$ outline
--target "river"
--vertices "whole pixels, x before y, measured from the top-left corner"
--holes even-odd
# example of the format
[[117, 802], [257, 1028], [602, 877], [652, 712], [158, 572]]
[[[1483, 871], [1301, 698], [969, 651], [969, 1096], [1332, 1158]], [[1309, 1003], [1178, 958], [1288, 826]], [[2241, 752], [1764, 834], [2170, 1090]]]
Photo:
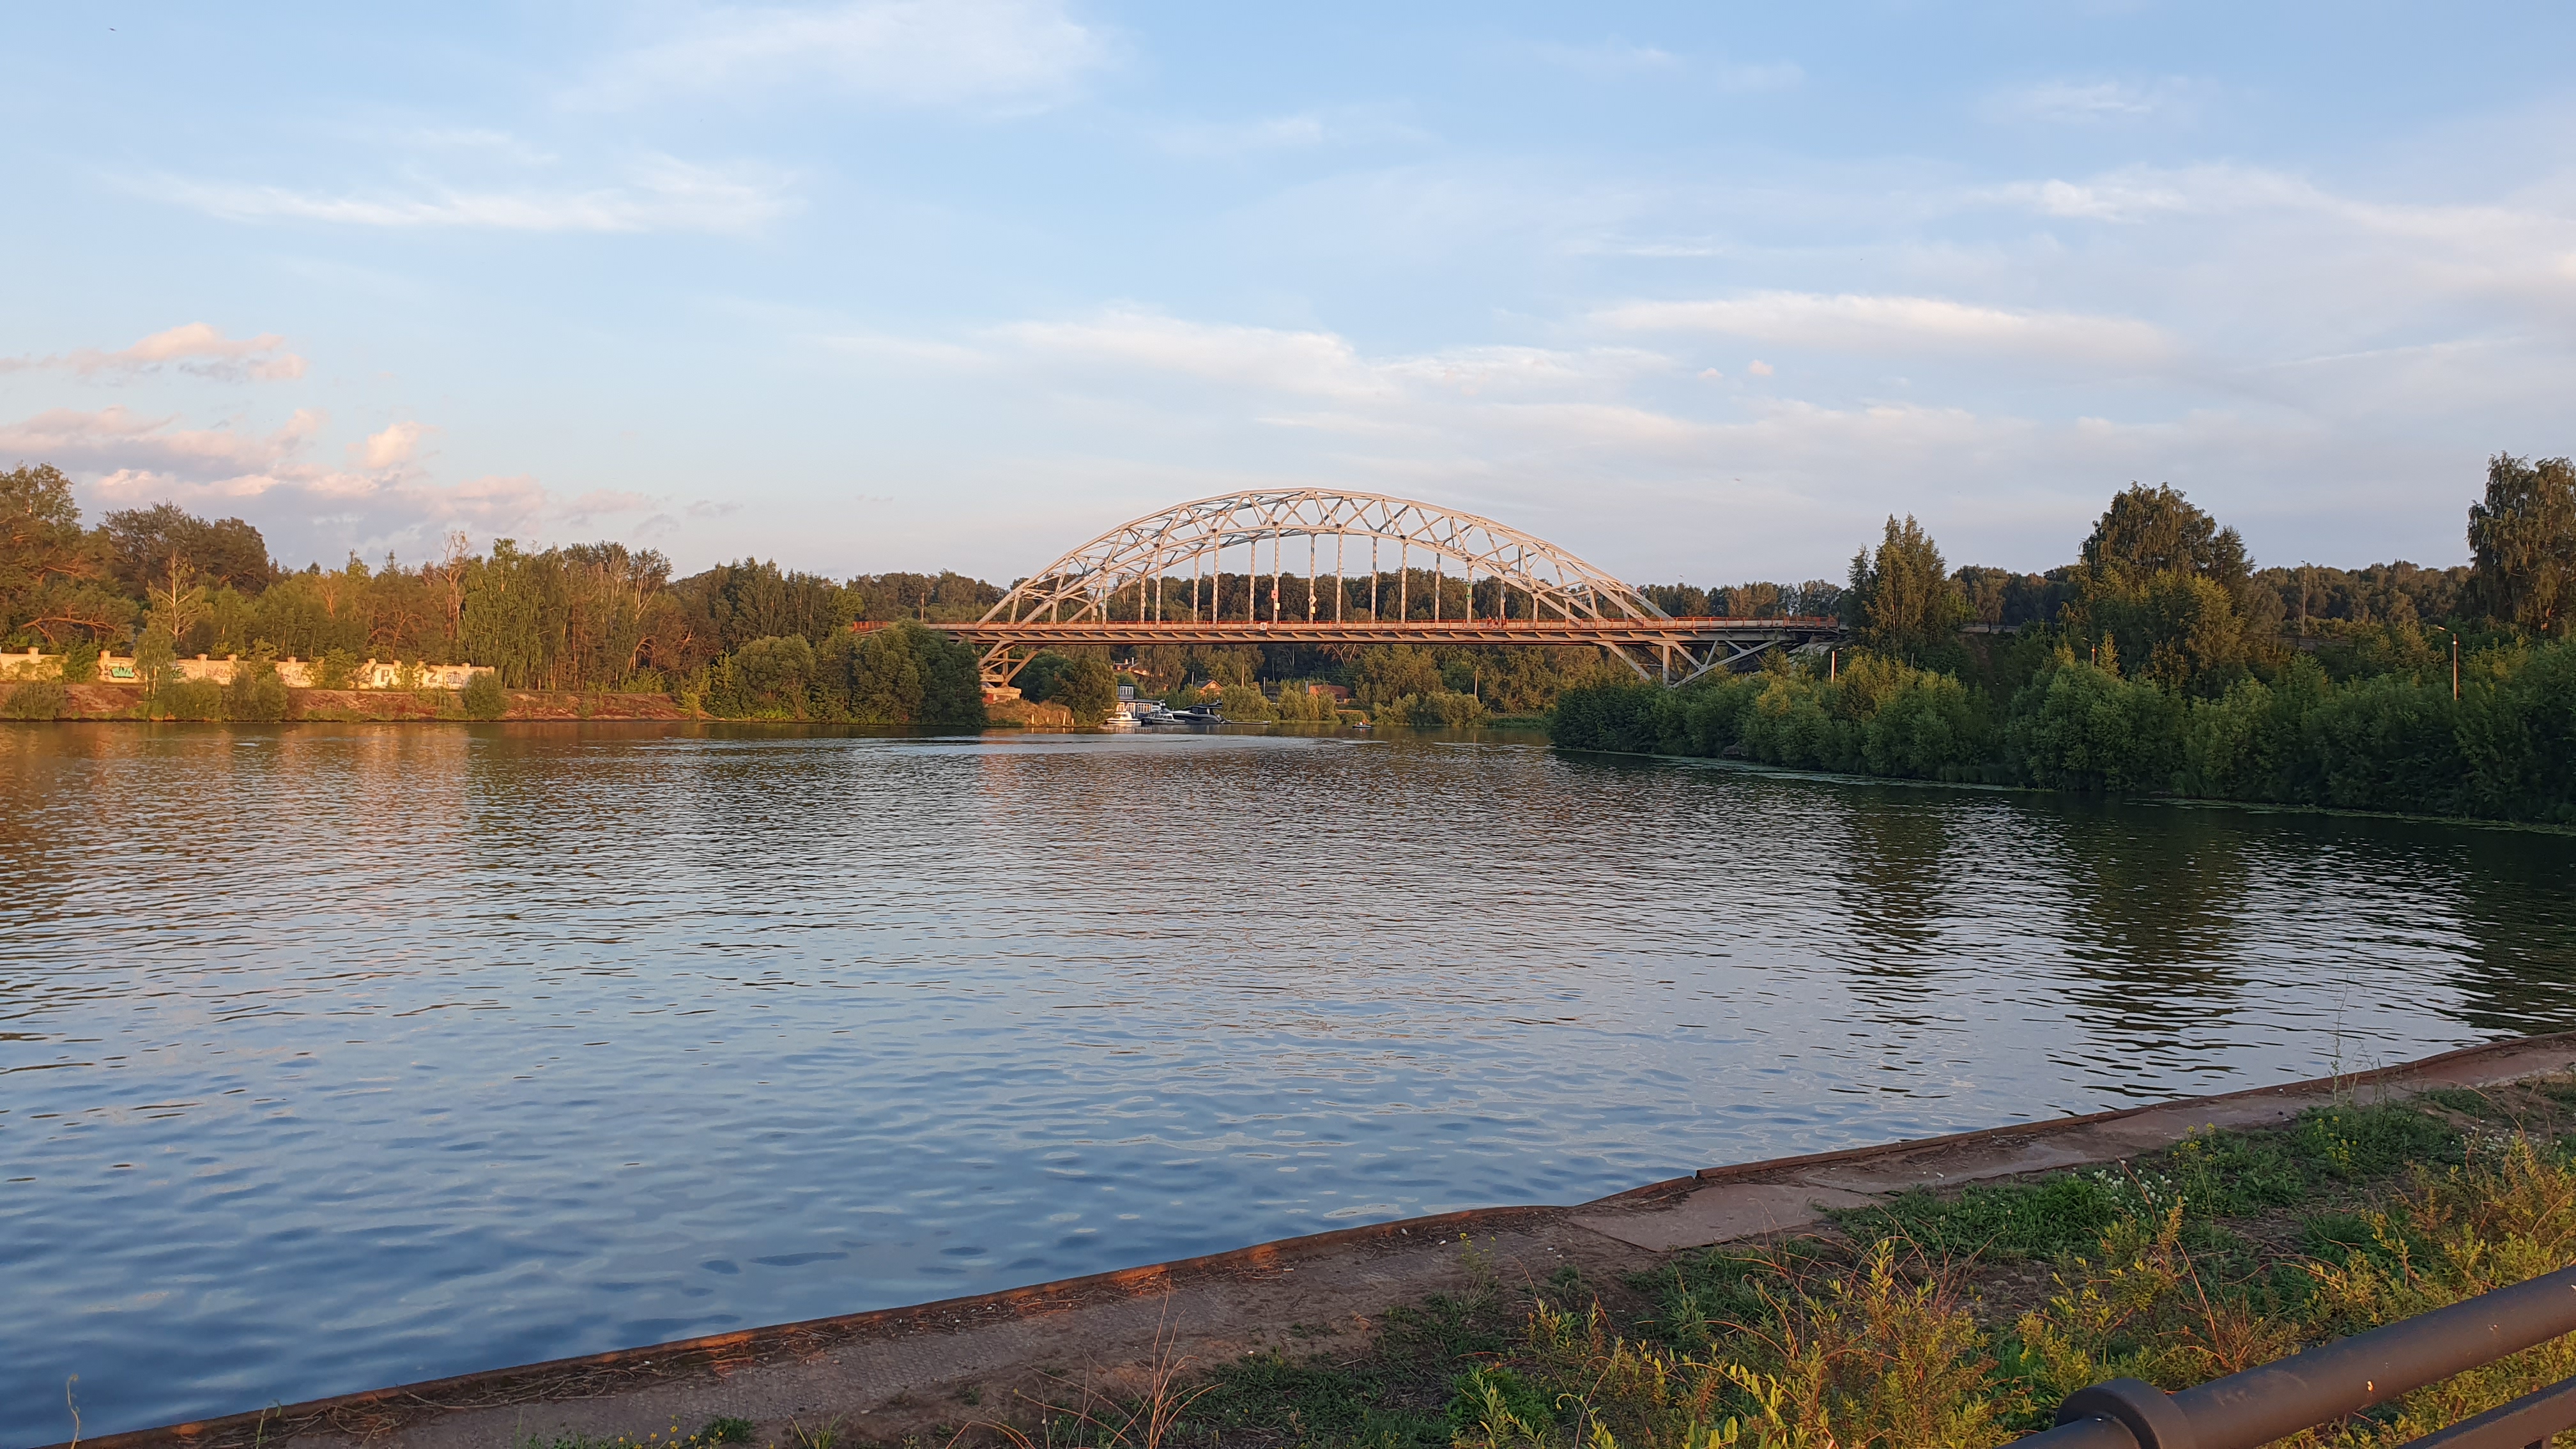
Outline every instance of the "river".
[[481, 1368], [1028, 1283], [1353, 1224], [1487, 1204], [1577, 1201], [1702, 1167], [2354, 1070], [2494, 1037], [2576, 1026], [2576, 836], [2500, 828], [1805, 778], [1712, 764], [1559, 755], [1536, 741], [1211, 735], [900, 737], [842, 730], [609, 726], [0, 726], [0, 1444], [65, 1439], [70, 1375], [88, 1435]]

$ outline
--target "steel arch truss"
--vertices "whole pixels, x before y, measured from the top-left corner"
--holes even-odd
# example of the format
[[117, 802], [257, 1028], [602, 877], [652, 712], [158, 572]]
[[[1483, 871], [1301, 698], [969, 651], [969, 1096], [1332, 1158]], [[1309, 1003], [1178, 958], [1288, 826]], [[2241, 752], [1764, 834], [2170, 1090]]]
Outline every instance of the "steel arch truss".
[[[981, 663], [987, 681], [1008, 682], [1038, 642], [1109, 637], [1197, 642], [1232, 641], [1249, 632], [1282, 640], [1411, 638], [1534, 643], [1599, 644], [1646, 678], [1685, 679], [1746, 658], [1786, 639], [1695, 638], [1635, 588], [1546, 541], [1483, 517], [1389, 496], [1314, 489], [1235, 493], [1194, 500], [1122, 525], [1086, 542], [1015, 586], [978, 624], [957, 631], [985, 645]], [[1353, 626], [1343, 580], [1382, 575], [1392, 568], [1397, 595]], [[1237, 552], [1235, 574], [1256, 582], [1232, 619], [1218, 618], [1213, 587], [1202, 602], [1200, 582], [1223, 576], [1228, 555]], [[1474, 628], [1474, 589], [1479, 580], [1501, 580], [1506, 616]], [[1453, 565], [1468, 584], [1469, 617], [1441, 619], [1441, 580]], [[1434, 574], [1431, 620], [1412, 619], [1409, 572], [1426, 564]], [[1307, 579], [1305, 618], [1281, 618], [1278, 580], [1285, 575]], [[1319, 610], [1316, 580], [1336, 579], [1331, 605]], [[1272, 580], [1265, 614], [1258, 581]], [[1364, 562], [1352, 545], [1365, 542], [1370, 550]], [[1187, 608], [1172, 602], [1186, 584]], [[1378, 613], [1394, 603], [1393, 621]]]

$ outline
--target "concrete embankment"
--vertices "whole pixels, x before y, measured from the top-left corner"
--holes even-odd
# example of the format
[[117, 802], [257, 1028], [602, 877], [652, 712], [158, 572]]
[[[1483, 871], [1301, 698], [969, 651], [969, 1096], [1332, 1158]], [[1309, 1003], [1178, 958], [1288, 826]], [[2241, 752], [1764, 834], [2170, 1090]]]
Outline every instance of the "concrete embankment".
[[424, 1449], [496, 1449], [535, 1435], [638, 1436], [676, 1422], [686, 1431], [719, 1414], [754, 1421], [761, 1442], [788, 1443], [787, 1426], [838, 1421], [844, 1436], [883, 1441], [970, 1419], [1022, 1417], [1030, 1403], [1138, 1386], [1158, 1362], [1211, 1363], [1274, 1346], [1295, 1355], [1365, 1338], [1385, 1310], [1468, 1285], [1465, 1240], [1506, 1276], [1542, 1280], [1569, 1264], [1597, 1282], [1648, 1267], [1675, 1251], [1817, 1227], [1826, 1212], [1918, 1187], [1942, 1188], [2124, 1159], [2170, 1145], [2196, 1129], [2270, 1126], [2343, 1096], [2398, 1098], [2437, 1088], [2491, 1086], [2576, 1068], [2576, 1033], [2489, 1044], [2361, 1074], [1888, 1145], [1714, 1168], [1578, 1206], [1496, 1208], [1359, 1228], [976, 1297], [776, 1326], [464, 1376], [83, 1441], [91, 1449], [402, 1446]]

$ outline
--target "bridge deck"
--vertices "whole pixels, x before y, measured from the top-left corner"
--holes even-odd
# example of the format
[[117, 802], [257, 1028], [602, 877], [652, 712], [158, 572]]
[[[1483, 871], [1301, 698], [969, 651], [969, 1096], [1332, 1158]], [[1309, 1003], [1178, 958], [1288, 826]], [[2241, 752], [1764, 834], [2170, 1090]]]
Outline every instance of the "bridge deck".
[[[1284, 620], [1164, 621], [985, 621], [935, 626], [962, 640], [979, 645], [1302, 644], [1431, 643], [1445, 644], [1686, 647], [1719, 643], [1771, 643], [1839, 635], [1842, 625], [1835, 619], [1810, 617], [1762, 619], [1700, 618], [1602, 620], [1566, 619], [1322, 621]], [[884, 622], [862, 621], [851, 626], [862, 633], [888, 626]]]

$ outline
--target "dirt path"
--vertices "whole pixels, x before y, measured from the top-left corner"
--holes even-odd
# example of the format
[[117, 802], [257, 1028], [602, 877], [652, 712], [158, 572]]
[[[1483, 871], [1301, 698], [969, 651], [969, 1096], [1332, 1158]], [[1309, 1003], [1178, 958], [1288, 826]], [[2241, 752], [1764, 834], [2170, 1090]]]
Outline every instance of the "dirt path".
[[1306, 1354], [1339, 1338], [1363, 1343], [1386, 1309], [1468, 1286], [1465, 1239], [1509, 1280], [1543, 1280], [1570, 1263], [1593, 1281], [1614, 1281], [1670, 1252], [1812, 1226], [1826, 1208], [1859, 1205], [1914, 1186], [1942, 1187], [2122, 1159], [2171, 1144], [2197, 1128], [2270, 1126], [2352, 1090], [2397, 1097], [2442, 1087], [2485, 1087], [2576, 1067], [2576, 1033], [2475, 1047], [2371, 1073], [1906, 1143], [1712, 1169], [1577, 1207], [1496, 1208], [1292, 1239], [1216, 1255], [944, 1302], [773, 1327], [483, 1373], [85, 1441], [93, 1449], [274, 1445], [326, 1449], [364, 1444], [426, 1449], [505, 1449], [530, 1435], [641, 1436], [723, 1415], [754, 1421], [761, 1442], [785, 1442], [787, 1424], [840, 1421], [844, 1437], [885, 1442], [973, 1418], [1139, 1383], [1159, 1360], [1207, 1364], [1270, 1347]]

